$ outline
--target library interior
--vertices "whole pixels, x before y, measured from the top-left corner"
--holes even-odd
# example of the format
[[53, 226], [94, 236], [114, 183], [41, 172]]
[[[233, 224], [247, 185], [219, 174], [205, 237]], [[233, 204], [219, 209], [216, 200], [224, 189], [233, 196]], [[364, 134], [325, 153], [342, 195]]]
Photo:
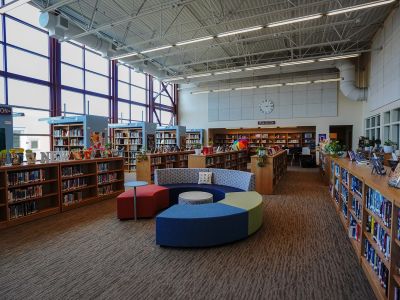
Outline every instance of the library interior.
[[136, 0], [0, 0], [0, 299], [353, 299], [400, 300], [400, 9], [398, 0]]

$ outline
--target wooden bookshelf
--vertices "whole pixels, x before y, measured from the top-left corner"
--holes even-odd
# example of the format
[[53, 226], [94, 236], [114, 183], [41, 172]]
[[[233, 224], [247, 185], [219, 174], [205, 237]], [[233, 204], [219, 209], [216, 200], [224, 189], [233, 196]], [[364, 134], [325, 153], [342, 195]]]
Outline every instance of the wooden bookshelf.
[[157, 127], [156, 134], [156, 147], [159, 148], [163, 148], [167, 149], [175, 147], [179, 147], [181, 149], [185, 149], [186, 147], [186, 128], [183, 126], [169, 126], [165, 127]]
[[83, 124], [63, 124], [53, 125], [53, 151], [64, 151], [81, 150], [85, 147], [84, 142], [84, 133]]
[[[98, 158], [100, 159], [72, 161], [43, 164], [38, 163], [31, 165], [9, 166], [0, 168], [0, 228], [13, 226], [45, 217], [115, 196], [124, 191], [123, 158]], [[108, 165], [101, 168], [102, 164]]]
[[287, 128], [257, 128], [235, 129], [209, 129], [209, 137], [213, 142], [214, 146], [227, 146], [232, 145], [233, 142], [238, 139], [244, 138], [248, 139], [250, 151], [254, 153], [258, 147], [262, 146], [265, 147], [277, 146], [290, 148], [301, 147], [310, 147], [312, 151], [315, 149], [316, 141], [316, 128], [312, 126], [303, 126], [305, 127]]
[[[400, 190], [388, 186], [388, 175], [383, 176], [371, 174], [371, 167], [364, 165], [360, 165], [347, 159], [333, 157], [325, 154], [325, 163], [329, 163], [329, 185], [333, 203], [339, 215], [339, 219], [343, 225], [347, 233], [363, 269], [378, 299], [394, 299], [395, 289], [400, 287], [399, 275], [400, 245], [399, 240], [400, 234], [399, 228]], [[374, 252], [374, 260], [380, 260], [387, 270], [387, 279], [386, 288], [382, 285], [382, 281], [368, 260], [370, 254]], [[381, 203], [381, 195], [384, 199]]]
[[193, 154], [189, 155], [188, 168], [214, 168], [229, 169], [236, 170], [247, 171], [248, 154], [247, 150], [242, 150], [240, 151], [232, 151], [228, 152], [216, 153], [204, 155], [197, 155]]
[[136, 178], [141, 181], [154, 182], [154, 169], [177, 168], [188, 168], [188, 156], [195, 151], [180, 151], [178, 152], [156, 153], [151, 154], [147, 154], [147, 159], [137, 162]]
[[203, 134], [204, 130], [202, 129], [187, 129], [186, 132], [186, 149], [188, 149], [189, 150], [193, 148], [194, 144], [199, 144], [203, 145]]
[[256, 191], [263, 195], [269, 195], [274, 193], [276, 185], [277, 185], [287, 171], [287, 154], [286, 150], [282, 150], [274, 155], [268, 155], [266, 159], [266, 165], [263, 167], [259, 167], [257, 164], [257, 155], [251, 156], [251, 172], [255, 175]]
[[112, 139], [112, 148], [120, 150], [123, 154], [124, 160], [124, 170], [128, 172], [136, 172], [136, 156], [138, 152], [142, 152], [144, 150], [154, 149], [156, 147], [155, 142], [155, 136], [156, 124], [144, 122], [138, 122], [140, 123], [118, 124], [108, 124], [111, 131]]

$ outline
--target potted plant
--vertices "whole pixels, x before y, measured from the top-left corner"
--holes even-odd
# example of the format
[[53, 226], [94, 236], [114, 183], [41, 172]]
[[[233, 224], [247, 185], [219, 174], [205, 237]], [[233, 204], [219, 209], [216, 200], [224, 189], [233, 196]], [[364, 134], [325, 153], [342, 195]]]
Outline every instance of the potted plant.
[[389, 139], [384, 142], [384, 152], [387, 153], [392, 153], [394, 149], [392, 148], [397, 144]]
[[266, 157], [267, 159], [266, 152], [266, 148], [261, 146], [257, 148], [257, 166], [260, 167], [265, 167], [266, 163]]
[[36, 153], [31, 150], [32, 149], [28, 149], [25, 151], [26, 155], [26, 159], [28, 164], [35, 164], [36, 162]]
[[341, 150], [341, 147], [339, 141], [331, 141], [330, 143], [325, 146], [325, 151], [329, 153], [329, 154], [333, 156], [337, 156], [339, 151]]
[[202, 145], [199, 143], [195, 143], [193, 146], [194, 150], [196, 155], [201, 155]]

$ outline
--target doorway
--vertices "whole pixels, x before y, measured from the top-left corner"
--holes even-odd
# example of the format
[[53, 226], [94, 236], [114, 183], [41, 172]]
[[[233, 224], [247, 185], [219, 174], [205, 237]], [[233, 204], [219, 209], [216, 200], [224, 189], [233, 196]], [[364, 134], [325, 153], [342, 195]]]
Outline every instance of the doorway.
[[329, 135], [331, 140], [336, 140], [340, 142], [340, 144], [348, 146], [347, 147], [347, 149], [352, 149], [353, 131], [353, 125], [333, 125], [329, 127]]

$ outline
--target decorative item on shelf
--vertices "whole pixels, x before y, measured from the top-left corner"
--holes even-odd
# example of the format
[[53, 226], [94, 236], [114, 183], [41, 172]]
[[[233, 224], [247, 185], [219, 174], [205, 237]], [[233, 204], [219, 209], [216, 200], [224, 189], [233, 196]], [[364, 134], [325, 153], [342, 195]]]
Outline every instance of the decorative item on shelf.
[[[86, 148], [83, 149], [84, 159], [91, 159], [92, 151], [92, 149], [90, 148], [86, 149]], [[75, 155], [74, 156], [75, 158]]]
[[7, 151], [5, 150], [1, 150], [0, 153], [0, 167], [3, 166], [5, 166], [7, 161]]
[[27, 149], [26, 151], [26, 155], [27, 163], [30, 164], [35, 164], [36, 162], [36, 153], [31, 150], [32, 149]]
[[195, 143], [193, 146], [194, 150], [196, 155], [201, 155], [201, 153], [202, 149], [201, 151], [202, 145], [199, 143]]
[[388, 181], [389, 186], [393, 187], [398, 188], [400, 189], [400, 164], [397, 164], [396, 168], [394, 170], [391, 174]]
[[21, 165], [23, 161], [23, 157], [24, 149], [20, 148], [12, 148], [14, 149], [10, 149], [10, 152], [12, 165]]
[[392, 153], [394, 149], [394, 146], [397, 145], [397, 144], [389, 139], [384, 142], [384, 152], [387, 153]]
[[45, 163], [49, 163], [50, 160], [49, 157], [48, 153], [44, 152], [40, 152], [41, 156], [40, 162], [43, 164]]
[[110, 158], [108, 157], [112, 157], [112, 153], [111, 148], [112, 150], [112, 145], [111, 143], [107, 143], [106, 142], [105, 147], [104, 154], [105, 152], [105, 157]]
[[266, 152], [266, 148], [264, 147], [260, 147], [258, 148], [257, 149], [257, 166], [260, 167], [265, 167], [266, 165], [266, 161], [267, 157]]
[[238, 151], [243, 150], [248, 148], [248, 139], [239, 139], [234, 141], [231, 147], [233, 151]]
[[[75, 151], [70, 152], [72, 153], [74, 161], [75, 160], [82, 160], [84, 157], [84, 152], [82, 151], [77, 150]], [[89, 158], [90, 160], [90, 155]]]
[[371, 174], [373, 174], [375, 173], [379, 175], [386, 175], [386, 171], [384, 167], [383, 168], [382, 160], [381, 158], [376, 156], [374, 152], [373, 157], [371, 157], [372, 167]]

